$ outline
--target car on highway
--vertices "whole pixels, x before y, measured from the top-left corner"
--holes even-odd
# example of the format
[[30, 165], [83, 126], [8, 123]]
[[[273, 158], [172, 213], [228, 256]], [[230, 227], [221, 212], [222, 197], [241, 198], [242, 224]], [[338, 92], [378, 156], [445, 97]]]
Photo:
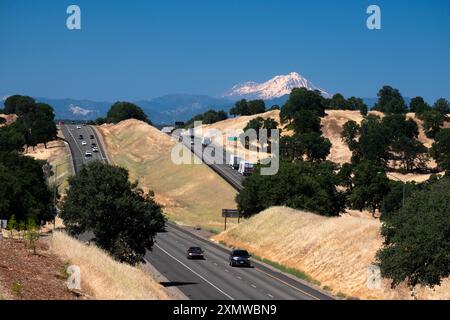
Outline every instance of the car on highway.
[[78, 125], [76, 128], [77, 129], [81, 129], [81, 126]]
[[93, 147], [92, 150], [94, 153], [98, 153], [99, 151], [97, 147]]
[[93, 156], [91, 152], [87, 151], [85, 153], [85, 157], [88, 158]]
[[245, 250], [239, 249], [235, 249], [231, 251], [229, 258], [229, 265], [233, 267], [237, 266], [250, 267], [251, 265], [250, 259], [251, 255]]
[[85, 146], [87, 145], [87, 142], [86, 141], [82, 141], [82, 145]]
[[90, 139], [93, 140], [95, 139], [94, 135], [90, 135]]
[[83, 140], [84, 139], [83, 135], [79, 135], [79, 140]]
[[204, 250], [203, 250], [199, 247], [190, 247], [187, 251], [187, 258], [190, 259], [204, 259]]

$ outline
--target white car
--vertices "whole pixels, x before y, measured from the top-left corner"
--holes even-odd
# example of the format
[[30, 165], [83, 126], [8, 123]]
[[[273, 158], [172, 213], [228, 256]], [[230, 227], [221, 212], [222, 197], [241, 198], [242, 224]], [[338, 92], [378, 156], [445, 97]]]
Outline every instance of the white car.
[[78, 126], [75, 128], [80, 129], [81, 129], [81, 126]]
[[85, 156], [86, 158], [91, 157], [92, 157], [92, 153], [88, 151], [86, 151]]
[[86, 141], [82, 141], [82, 145], [85, 146], [87, 145], [87, 142]]
[[98, 153], [99, 151], [97, 147], [93, 147], [92, 150], [94, 153]]

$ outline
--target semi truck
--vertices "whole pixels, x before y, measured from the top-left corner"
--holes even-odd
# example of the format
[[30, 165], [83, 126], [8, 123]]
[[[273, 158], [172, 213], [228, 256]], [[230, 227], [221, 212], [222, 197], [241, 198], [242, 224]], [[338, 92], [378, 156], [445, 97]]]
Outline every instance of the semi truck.
[[244, 160], [241, 160], [239, 164], [239, 168], [238, 171], [241, 175], [246, 176], [248, 176], [252, 174], [254, 170], [254, 164]]

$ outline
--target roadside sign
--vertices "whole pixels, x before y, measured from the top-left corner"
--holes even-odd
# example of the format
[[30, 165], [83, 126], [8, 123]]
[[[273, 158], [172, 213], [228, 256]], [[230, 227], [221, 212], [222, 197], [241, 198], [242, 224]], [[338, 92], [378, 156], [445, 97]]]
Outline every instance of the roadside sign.
[[238, 210], [234, 209], [222, 209], [222, 217], [233, 218], [239, 218], [240, 216], [240, 214]]
[[7, 227], [7, 220], [0, 220], [0, 229], [6, 229]]
[[238, 141], [238, 137], [233, 136], [229, 136], [228, 139], [229, 142], [234, 142]]
[[240, 218], [241, 216], [239, 211], [235, 209], [222, 209], [222, 216], [224, 219], [224, 230], [228, 229], [227, 228], [227, 218], [236, 218], [238, 219], [238, 223], [240, 222]]

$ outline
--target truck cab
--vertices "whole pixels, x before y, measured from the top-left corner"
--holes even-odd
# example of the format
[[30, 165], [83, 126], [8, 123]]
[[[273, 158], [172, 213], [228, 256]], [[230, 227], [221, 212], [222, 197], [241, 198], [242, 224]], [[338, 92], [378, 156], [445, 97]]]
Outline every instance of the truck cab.
[[246, 176], [248, 176], [252, 174], [254, 170], [254, 164], [247, 161], [241, 160], [238, 171], [241, 175]]

